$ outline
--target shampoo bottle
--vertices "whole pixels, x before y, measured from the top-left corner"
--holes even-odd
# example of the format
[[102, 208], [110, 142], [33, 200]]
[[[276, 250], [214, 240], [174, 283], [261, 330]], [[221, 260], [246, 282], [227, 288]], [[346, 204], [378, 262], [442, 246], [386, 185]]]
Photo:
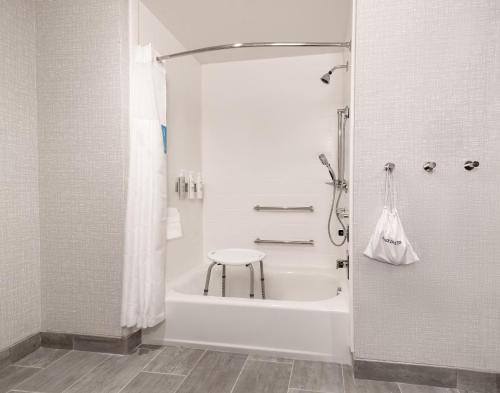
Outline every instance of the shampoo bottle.
[[190, 171], [187, 178], [188, 188], [188, 199], [194, 199], [196, 198], [195, 191], [195, 183], [193, 173], [194, 172]]
[[199, 173], [197, 174], [196, 185], [196, 198], [199, 199], [203, 199], [203, 191], [204, 193], [203, 187], [203, 183], [201, 173]]

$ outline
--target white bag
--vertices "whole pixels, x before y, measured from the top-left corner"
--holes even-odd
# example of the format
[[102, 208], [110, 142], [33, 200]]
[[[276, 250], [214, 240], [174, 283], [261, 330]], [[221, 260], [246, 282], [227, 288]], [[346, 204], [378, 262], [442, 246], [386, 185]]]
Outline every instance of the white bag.
[[375, 260], [396, 265], [410, 264], [419, 261], [419, 259], [407, 238], [405, 233], [395, 205], [395, 201], [392, 171], [386, 170], [385, 195], [385, 202], [383, 210], [375, 229], [365, 250], [364, 255]]

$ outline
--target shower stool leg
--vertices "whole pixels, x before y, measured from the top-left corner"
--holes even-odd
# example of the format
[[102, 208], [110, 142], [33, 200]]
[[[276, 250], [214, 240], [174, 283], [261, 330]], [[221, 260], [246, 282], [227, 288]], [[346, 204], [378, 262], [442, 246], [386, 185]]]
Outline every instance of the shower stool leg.
[[262, 299], [264, 299], [266, 298], [265, 293], [265, 286], [264, 273], [263, 262], [261, 259], [260, 264], [260, 273], [261, 279], [260, 277], [261, 283]]
[[204, 296], [207, 296], [208, 294], [210, 280], [211, 274], [213, 268], [216, 264], [216, 262], [214, 262], [210, 264], [210, 265], [207, 272], [205, 285], [204, 292]]
[[226, 265], [223, 264], [222, 275], [222, 297], [225, 297], [226, 289]]
[[249, 268], [250, 272], [250, 298], [254, 298], [254, 269], [251, 263], [246, 265]]

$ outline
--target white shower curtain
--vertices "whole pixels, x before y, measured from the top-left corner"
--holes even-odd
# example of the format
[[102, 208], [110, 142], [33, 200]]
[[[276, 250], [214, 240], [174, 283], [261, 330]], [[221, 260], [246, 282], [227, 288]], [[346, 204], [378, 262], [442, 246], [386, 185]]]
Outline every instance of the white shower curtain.
[[164, 67], [155, 60], [151, 45], [136, 48], [135, 60], [131, 65], [130, 92], [130, 126], [128, 187], [126, 217], [123, 289], [121, 323], [123, 327], [145, 328], [154, 326], [164, 319], [166, 242], [167, 204], [166, 129], [166, 77]]

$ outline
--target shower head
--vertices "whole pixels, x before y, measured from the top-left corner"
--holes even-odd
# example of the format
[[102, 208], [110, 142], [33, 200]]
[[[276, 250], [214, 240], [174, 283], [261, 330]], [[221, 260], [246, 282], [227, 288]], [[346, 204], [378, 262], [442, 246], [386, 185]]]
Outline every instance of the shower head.
[[328, 160], [324, 154], [323, 153], [318, 156], [318, 157], [321, 163], [326, 166], [334, 183], [336, 182], [336, 177], [334, 172], [330, 165]]
[[338, 69], [346, 69], [347, 72], [349, 67], [349, 62], [345, 62], [347, 63], [345, 65], [341, 65], [335, 66], [321, 77], [321, 81], [326, 84], [329, 84], [330, 82], [330, 78], [334, 71]]
[[321, 77], [321, 81], [326, 84], [329, 84], [330, 82], [330, 77], [332, 72], [331, 71], [325, 74]]

